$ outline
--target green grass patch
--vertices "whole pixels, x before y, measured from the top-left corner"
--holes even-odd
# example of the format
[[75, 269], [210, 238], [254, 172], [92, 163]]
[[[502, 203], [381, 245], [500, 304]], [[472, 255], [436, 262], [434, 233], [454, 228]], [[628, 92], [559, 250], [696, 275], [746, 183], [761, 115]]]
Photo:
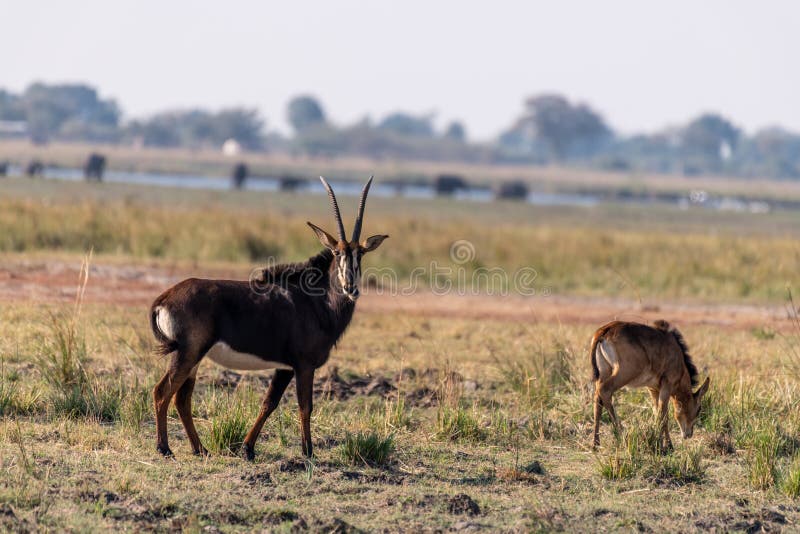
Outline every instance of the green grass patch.
[[369, 466], [384, 466], [389, 463], [396, 449], [396, 445], [394, 435], [383, 436], [375, 432], [361, 432], [353, 433], [347, 432], [338, 449], [338, 456], [344, 465], [352, 465], [363, 464]]

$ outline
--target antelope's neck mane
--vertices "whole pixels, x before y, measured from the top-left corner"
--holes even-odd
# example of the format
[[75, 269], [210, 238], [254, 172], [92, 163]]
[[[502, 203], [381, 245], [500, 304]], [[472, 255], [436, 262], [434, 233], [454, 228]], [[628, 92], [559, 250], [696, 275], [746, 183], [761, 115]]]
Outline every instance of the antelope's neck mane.
[[274, 284], [286, 288], [294, 287], [302, 290], [304, 288], [310, 294], [315, 294], [312, 289], [319, 289], [319, 296], [323, 295], [328, 305], [335, 314], [343, 316], [339, 319], [346, 319], [342, 332], [352, 316], [355, 303], [345, 296], [335, 271], [337, 268], [332, 251], [324, 249], [304, 262], [289, 263], [271, 266], [263, 270], [259, 283], [266, 284]]
[[[309, 276], [315, 270], [322, 274], [327, 275], [334, 256], [329, 250], [325, 249], [323, 251], [303, 262], [287, 263], [270, 266], [262, 270], [261, 277], [259, 281], [265, 284], [273, 284], [282, 286], [299, 285], [304, 276]], [[313, 280], [304, 280], [303, 283], [311, 282]]]

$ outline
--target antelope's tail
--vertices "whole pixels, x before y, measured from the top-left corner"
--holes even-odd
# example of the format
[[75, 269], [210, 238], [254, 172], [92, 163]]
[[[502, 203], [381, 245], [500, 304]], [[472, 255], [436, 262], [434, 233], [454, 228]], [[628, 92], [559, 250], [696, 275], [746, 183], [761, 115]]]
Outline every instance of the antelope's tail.
[[164, 307], [159, 305], [155, 305], [151, 308], [150, 319], [151, 328], [158, 343], [155, 349], [155, 353], [160, 356], [165, 356], [177, 350], [179, 346], [178, 341], [172, 338], [172, 332], [165, 332], [160, 323], [163, 321], [162, 314], [169, 314], [168, 310]]
[[597, 344], [601, 341], [603, 333], [600, 328], [600, 330], [596, 331], [592, 339], [589, 353], [589, 357], [592, 370], [592, 381], [595, 381], [599, 379], [599, 370], [598, 368], [595, 353], [596, 355]]
[[589, 354], [590, 362], [592, 369], [592, 380], [595, 381], [599, 379], [599, 370], [596, 358], [597, 345], [601, 342], [608, 332], [608, 331], [619, 323], [618, 321], [612, 321], [600, 327], [595, 333], [592, 339]]

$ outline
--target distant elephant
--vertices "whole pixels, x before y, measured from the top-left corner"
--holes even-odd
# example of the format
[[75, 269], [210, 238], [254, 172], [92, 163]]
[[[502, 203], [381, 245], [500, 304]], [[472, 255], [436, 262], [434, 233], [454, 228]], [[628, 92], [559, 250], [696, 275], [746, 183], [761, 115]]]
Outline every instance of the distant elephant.
[[95, 153], [89, 155], [84, 167], [84, 178], [88, 181], [92, 181], [101, 182], [103, 178], [104, 168], [105, 170], [106, 160], [105, 156]]
[[43, 176], [44, 172], [44, 165], [39, 159], [34, 159], [29, 162], [26, 168], [26, 175], [31, 178], [39, 176], [39, 177]]
[[234, 189], [242, 189], [244, 185], [246, 179], [248, 175], [248, 168], [246, 164], [242, 163], [238, 163], [234, 168], [232, 174], [232, 181]]
[[303, 187], [307, 186], [307, 181], [303, 178], [298, 177], [289, 175], [284, 175], [279, 178], [279, 187], [281, 191], [294, 192]]
[[468, 189], [468, 184], [461, 176], [455, 175], [444, 174], [437, 176], [434, 186], [437, 195], [452, 195], [459, 191]]
[[528, 187], [526, 183], [521, 181], [509, 181], [501, 184], [497, 190], [496, 195], [497, 199], [523, 200], [527, 198], [528, 192]]
[[8, 171], [9, 164], [8, 161], [0, 161], [0, 177], [5, 176], [7, 175]]

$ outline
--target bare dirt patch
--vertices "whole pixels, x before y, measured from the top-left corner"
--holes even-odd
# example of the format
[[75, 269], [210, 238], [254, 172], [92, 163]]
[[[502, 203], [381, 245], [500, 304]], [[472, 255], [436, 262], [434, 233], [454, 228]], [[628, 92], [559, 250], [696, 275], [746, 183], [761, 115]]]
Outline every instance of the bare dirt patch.
[[[437, 295], [421, 290], [412, 295], [380, 295], [368, 292], [359, 300], [359, 313], [397, 313], [406, 315], [529, 322], [558, 322], [566, 324], [597, 324], [614, 319], [649, 321], [664, 317], [681, 324], [706, 324], [724, 328], [750, 328], [767, 324], [779, 331], [790, 327], [785, 306], [726, 305], [722, 304], [641, 303], [634, 300], [561, 296], [556, 295], [529, 297], [513, 296]], [[148, 306], [160, 293], [178, 281], [191, 276], [233, 279], [247, 279], [249, 272], [246, 268], [210, 268], [184, 265], [128, 264], [95, 261], [91, 267], [89, 284], [84, 298], [88, 302]], [[26, 301], [48, 303], [70, 301], [75, 298], [80, 261], [23, 260], [12, 255], [0, 259], [0, 302]], [[410, 337], [419, 336], [417, 332], [410, 332]]]

